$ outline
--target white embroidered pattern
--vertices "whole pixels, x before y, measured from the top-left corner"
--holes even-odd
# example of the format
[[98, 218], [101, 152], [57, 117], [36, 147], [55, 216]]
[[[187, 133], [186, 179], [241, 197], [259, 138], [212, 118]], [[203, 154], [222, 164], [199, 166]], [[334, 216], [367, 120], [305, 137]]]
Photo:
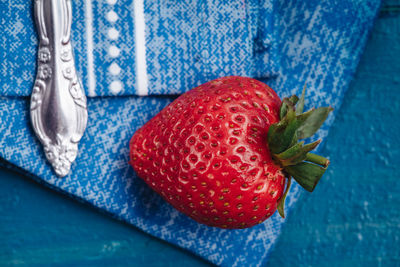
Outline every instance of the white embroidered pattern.
[[[123, 83], [119, 80], [117, 76], [121, 73], [121, 69], [117, 63], [113, 62], [108, 69], [109, 73], [114, 76], [111, 83], [109, 85], [109, 89], [112, 94], [116, 95], [120, 93], [123, 88]], [[121, 52], [120, 48], [111, 42], [116, 41], [119, 37], [119, 31], [112, 25], [107, 31], [107, 37], [111, 40], [110, 45], [108, 48], [108, 53], [109, 57], [115, 59], [119, 57]], [[111, 24], [113, 24], [117, 22], [119, 18], [117, 13], [112, 9], [106, 13], [106, 17], [107, 21]], [[117, 0], [107, 0], [107, 4], [114, 9], [114, 6], [117, 2]]]

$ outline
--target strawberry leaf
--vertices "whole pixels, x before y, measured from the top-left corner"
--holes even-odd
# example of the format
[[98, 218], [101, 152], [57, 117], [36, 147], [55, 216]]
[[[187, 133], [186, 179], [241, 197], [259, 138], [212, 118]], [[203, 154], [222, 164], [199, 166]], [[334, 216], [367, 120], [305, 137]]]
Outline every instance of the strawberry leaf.
[[297, 133], [299, 128], [303, 125], [312, 114], [313, 112], [312, 110], [301, 114], [296, 117], [295, 111], [293, 106], [289, 108], [285, 116], [279, 123], [272, 124], [268, 132], [268, 141], [269, 147], [272, 153], [277, 154], [281, 153], [287, 149], [295, 143], [297, 143], [298, 137]]
[[326, 168], [312, 163], [306, 162], [302, 162], [298, 164], [291, 166], [287, 166], [285, 169], [286, 172], [292, 176], [296, 181], [298, 183], [305, 189], [310, 192], [312, 192], [315, 188], [320, 179], [326, 170]]
[[305, 95], [306, 87], [306, 83], [303, 88], [302, 94], [296, 106], [296, 115], [298, 115], [302, 113], [304, 108], [305, 100]]
[[293, 109], [289, 109], [286, 114], [284, 118], [278, 123], [271, 125], [268, 132], [268, 142], [271, 152], [276, 154], [284, 151], [290, 145], [297, 130], [298, 126], [293, 123], [295, 119], [295, 114]]
[[304, 142], [303, 141], [291, 147], [285, 151], [279, 154], [273, 156], [281, 163], [281, 166], [286, 166], [295, 165], [305, 160], [306, 160], [308, 152], [311, 151], [316, 148], [321, 141], [319, 140], [318, 140], [314, 142], [303, 146]]
[[284, 208], [285, 204], [285, 202], [287, 194], [288, 193], [291, 186], [291, 177], [288, 177], [288, 179], [285, 191], [283, 195], [277, 206], [277, 209], [279, 213], [282, 218], [285, 218]]
[[310, 137], [315, 134], [315, 133], [322, 125], [328, 116], [329, 114], [333, 109], [334, 108], [328, 107], [321, 107], [319, 108], [312, 111], [312, 112], [307, 118], [304, 122], [299, 128], [297, 132], [299, 140], [300, 139], [302, 139]]
[[292, 96], [288, 98], [284, 98], [282, 102], [282, 104], [280, 110], [280, 119], [282, 119], [286, 116], [288, 109], [293, 109], [298, 101], [299, 99], [296, 95], [292, 95]]

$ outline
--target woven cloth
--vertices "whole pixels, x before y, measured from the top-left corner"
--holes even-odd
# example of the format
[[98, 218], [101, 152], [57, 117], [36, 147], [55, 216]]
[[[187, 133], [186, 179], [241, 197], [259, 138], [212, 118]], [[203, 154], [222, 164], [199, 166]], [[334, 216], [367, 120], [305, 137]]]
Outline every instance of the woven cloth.
[[[37, 41], [32, 17], [33, 1], [21, 0], [1, 1], [0, 6], [0, 144], [0, 162], [25, 174], [55, 189], [94, 206], [153, 235], [191, 251], [215, 264], [223, 266], [260, 266], [266, 262], [284, 222], [277, 214], [258, 226], [242, 230], [223, 230], [201, 225], [176, 211], [140, 180], [128, 164], [129, 140], [136, 130], [180, 94], [199, 84], [220, 76], [235, 74], [253, 77], [265, 81], [281, 96], [300, 93], [303, 86], [307, 82], [306, 107], [330, 105], [336, 109], [315, 138], [325, 137], [348, 87], [380, 4], [380, 0], [278, 0], [189, 0], [185, 1], [145, 0], [129, 0], [73, 1], [74, 18], [72, 32], [77, 67], [88, 97], [89, 120], [86, 132], [79, 146], [80, 152], [69, 176], [63, 179], [57, 178], [45, 158], [41, 145], [34, 135], [29, 119], [29, 98], [35, 75]], [[289, 211], [302, 192], [296, 184], [291, 190], [286, 204]]]

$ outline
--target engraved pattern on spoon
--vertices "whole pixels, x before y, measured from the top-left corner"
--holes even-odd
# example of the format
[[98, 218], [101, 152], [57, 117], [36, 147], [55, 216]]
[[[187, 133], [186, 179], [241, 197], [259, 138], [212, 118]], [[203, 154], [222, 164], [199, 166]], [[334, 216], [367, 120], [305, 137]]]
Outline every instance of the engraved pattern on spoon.
[[53, 167], [56, 174], [62, 178], [70, 172], [71, 164], [75, 161], [78, 151], [78, 144], [82, 137], [86, 128], [88, 118], [86, 97], [82, 88], [80, 81], [77, 76], [70, 37], [72, 18], [72, 11], [71, 0], [35, 0], [35, 16], [38, 35], [40, 40], [38, 54], [38, 70], [32, 93], [30, 111], [32, 126], [38, 138], [43, 146], [46, 157]]

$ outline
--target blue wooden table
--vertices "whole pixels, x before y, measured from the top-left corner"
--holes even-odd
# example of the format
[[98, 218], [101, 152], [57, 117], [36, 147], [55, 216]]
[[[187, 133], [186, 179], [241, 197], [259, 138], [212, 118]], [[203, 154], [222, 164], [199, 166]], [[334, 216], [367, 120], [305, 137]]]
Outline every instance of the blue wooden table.
[[[357, 73], [321, 154], [330, 155], [332, 165], [313, 195], [305, 194], [291, 213], [269, 261], [268, 266], [400, 266], [400, 69], [400, 8], [395, 1], [384, 1], [383, 7], [360, 63]], [[15, 265], [52, 265], [97, 266], [101, 265], [158, 266], [208, 266], [208, 263], [190, 254], [109, 217], [94, 209], [48, 189], [15, 172], [0, 168], [0, 266]]]

